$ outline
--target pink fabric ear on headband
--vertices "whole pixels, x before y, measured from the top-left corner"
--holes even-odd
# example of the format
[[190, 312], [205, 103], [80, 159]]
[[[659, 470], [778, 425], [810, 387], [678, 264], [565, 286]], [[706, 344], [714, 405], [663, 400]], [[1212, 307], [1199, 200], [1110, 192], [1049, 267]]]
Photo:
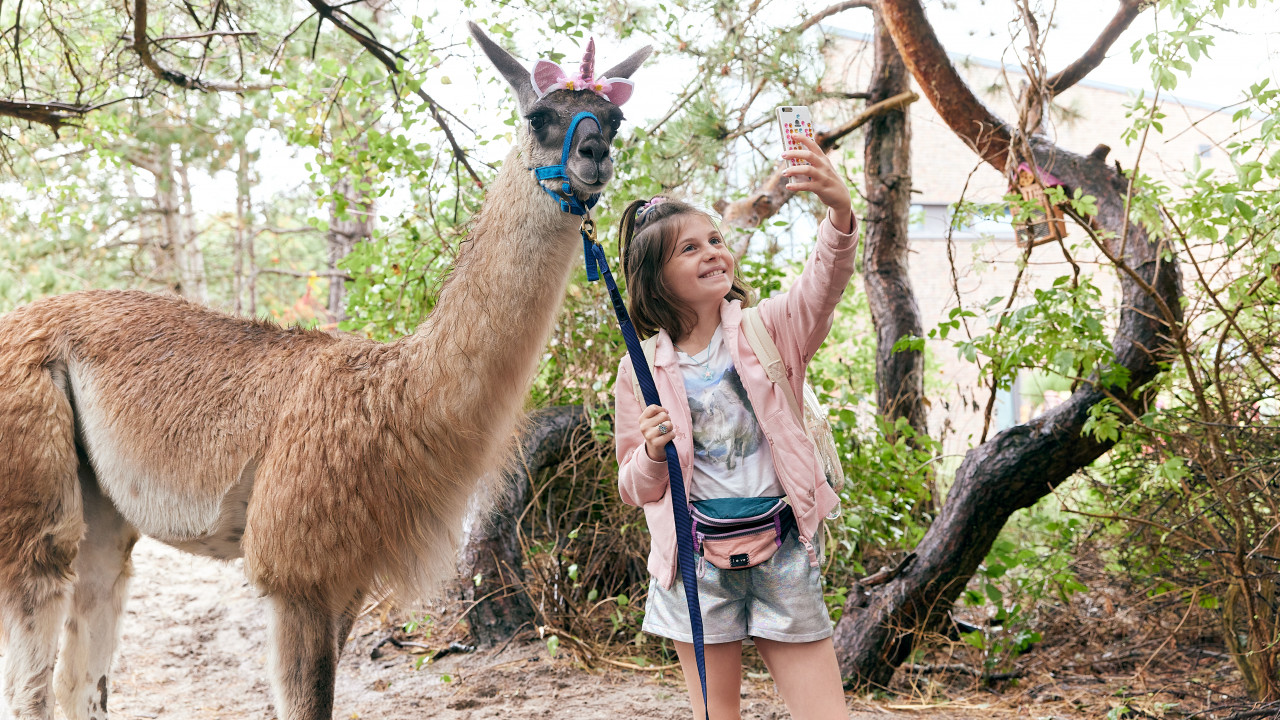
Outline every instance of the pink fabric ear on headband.
[[535, 91], [540, 98], [554, 89], [566, 88], [570, 79], [558, 64], [545, 60], [537, 60], [531, 74], [531, 82]]
[[572, 77], [557, 64], [546, 60], [540, 60], [536, 62], [531, 74], [531, 83], [539, 99], [554, 90], [589, 91], [594, 92], [614, 104], [620, 106], [630, 98], [634, 89], [634, 82], [623, 78], [594, 79], [594, 39], [590, 39], [578, 75]]
[[605, 98], [616, 105], [620, 106], [626, 102], [631, 96], [634, 89], [634, 84], [630, 79], [614, 78], [599, 81], [602, 90], [598, 91]]

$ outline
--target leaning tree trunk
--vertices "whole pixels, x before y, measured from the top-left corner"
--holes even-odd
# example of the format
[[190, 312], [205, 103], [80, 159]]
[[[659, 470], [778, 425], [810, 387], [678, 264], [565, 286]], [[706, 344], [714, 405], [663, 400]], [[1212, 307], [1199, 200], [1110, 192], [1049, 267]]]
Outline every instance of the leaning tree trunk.
[[467, 615], [472, 638], [479, 645], [492, 645], [511, 637], [524, 625], [533, 621], [535, 612], [523, 587], [523, 556], [519, 542], [518, 522], [527, 503], [534, 478], [543, 468], [560, 463], [571, 449], [573, 436], [589, 427], [587, 416], [581, 406], [559, 406], [539, 410], [531, 413], [521, 440], [517, 461], [503, 477], [487, 516], [476, 520], [464, 547], [460, 564], [461, 592], [464, 602], [470, 605]]
[[[1008, 429], [967, 453], [940, 515], [915, 550], [915, 560], [896, 577], [865, 595], [852, 596], [837, 627], [835, 641], [842, 674], [858, 683], [886, 685], [912, 649], [919, 632], [941, 622], [989, 550], [1008, 518], [1018, 509], [1029, 507], [1112, 445], [1081, 433], [1090, 408], [1107, 397], [1091, 383], [1083, 383], [1066, 403], [1028, 423]], [[1127, 179], [1105, 162], [1105, 147], [1086, 157], [1063, 150], [1042, 137], [1028, 139], [1034, 162], [1064, 182], [1069, 194], [1077, 188], [1097, 198], [1096, 224], [1103, 232], [1103, 249], [1118, 261], [1123, 299], [1120, 323], [1113, 341], [1116, 361], [1131, 373], [1127, 391], [1114, 390], [1139, 415], [1149, 398], [1135, 392], [1157, 374], [1169, 346], [1165, 338], [1181, 324], [1181, 281], [1178, 266], [1141, 224], [1125, 221]], [[918, 0], [881, 0], [882, 17], [908, 67], [945, 122], [990, 164], [1004, 171], [1012, 130], [977, 100], [955, 71], [928, 22]]]
[[[866, 128], [864, 181], [868, 206], [865, 232], [864, 283], [877, 336], [876, 367], [877, 413], [891, 423], [906, 417], [917, 436], [923, 437], [927, 432], [923, 390], [923, 353], [919, 351], [892, 352], [896, 342], [903, 337], [922, 337], [922, 322], [908, 272], [910, 190], [912, 185], [909, 106], [902, 106], [871, 118]], [[872, 104], [909, 92], [911, 78], [878, 12], [875, 12], [875, 60], [867, 104]]]

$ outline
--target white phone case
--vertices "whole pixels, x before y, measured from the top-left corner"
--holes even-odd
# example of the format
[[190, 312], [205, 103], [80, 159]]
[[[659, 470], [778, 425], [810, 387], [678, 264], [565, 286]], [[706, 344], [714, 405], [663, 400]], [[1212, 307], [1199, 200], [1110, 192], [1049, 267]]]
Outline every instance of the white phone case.
[[[793, 136], [803, 134], [812, 139], [814, 134], [810, 110], [805, 106], [782, 106], [777, 109], [777, 113], [784, 151], [804, 148]], [[790, 177], [790, 181], [801, 182], [806, 182], [811, 179], [807, 176], [798, 175]], [[787, 162], [789, 166], [802, 165], [808, 165], [803, 161], [788, 158]]]

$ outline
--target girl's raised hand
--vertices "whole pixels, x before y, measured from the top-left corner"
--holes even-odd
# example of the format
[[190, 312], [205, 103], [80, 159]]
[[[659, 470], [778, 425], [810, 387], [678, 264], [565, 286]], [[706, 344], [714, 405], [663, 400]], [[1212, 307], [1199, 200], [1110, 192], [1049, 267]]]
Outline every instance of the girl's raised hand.
[[792, 166], [785, 169], [782, 174], [790, 179], [794, 176], [809, 176], [809, 181], [788, 180], [787, 188], [793, 192], [808, 191], [813, 192], [832, 212], [832, 219], [838, 229], [852, 229], [852, 217], [850, 193], [841, 176], [829, 159], [814, 140], [802, 134], [796, 134], [796, 138], [804, 148], [785, 151], [782, 157], [803, 161], [810, 164]]

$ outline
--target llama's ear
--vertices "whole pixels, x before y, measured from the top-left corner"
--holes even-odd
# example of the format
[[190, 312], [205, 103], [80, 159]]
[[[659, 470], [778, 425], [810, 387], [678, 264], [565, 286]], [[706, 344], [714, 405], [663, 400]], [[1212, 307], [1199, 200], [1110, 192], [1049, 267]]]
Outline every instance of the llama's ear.
[[513, 56], [495, 43], [473, 22], [468, 21], [468, 26], [471, 33], [489, 59], [516, 92], [518, 102], [522, 111], [531, 105], [537, 98], [532, 86], [529, 71]]
[[629, 78], [652, 52], [652, 46], [645, 46], [617, 65], [604, 72], [597, 75], [597, 77], [604, 78]]

